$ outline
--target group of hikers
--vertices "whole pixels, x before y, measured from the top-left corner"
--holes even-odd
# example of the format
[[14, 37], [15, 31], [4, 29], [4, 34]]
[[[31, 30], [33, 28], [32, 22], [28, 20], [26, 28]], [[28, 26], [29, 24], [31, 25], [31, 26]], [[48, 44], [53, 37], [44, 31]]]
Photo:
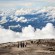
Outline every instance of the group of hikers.
[[21, 48], [26, 47], [27, 43], [26, 45], [26, 42], [19, 42], [18, 44], [18, 48], [21, 47]]
[[[18, 42], [18, 49], [19, 47], [23, 48], [27, 46], [28, 45], [27, 42], [21, 41], [23, 42]], [[30, 41], [29, 44], [35, 44], [35, 42], [38, 46], [41, 42], [39, 39], [36, 43], [36, 41]]]

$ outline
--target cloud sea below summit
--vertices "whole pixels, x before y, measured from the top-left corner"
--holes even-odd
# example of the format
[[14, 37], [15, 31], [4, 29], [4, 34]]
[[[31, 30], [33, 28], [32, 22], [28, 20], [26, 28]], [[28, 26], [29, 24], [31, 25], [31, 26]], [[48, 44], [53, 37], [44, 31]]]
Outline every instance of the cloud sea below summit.
[[9, 42], [13, 42], [25, 40], [34, 39], [50, 39], [54, 38], [55, 40], [55, 7], [47, 7], [49, 8], [35, 9], [24, 9], [16, 10], [12, 11], [14, 10], [10, 11], [6, 12], [7, 11], [0, 11], [0, 43]]

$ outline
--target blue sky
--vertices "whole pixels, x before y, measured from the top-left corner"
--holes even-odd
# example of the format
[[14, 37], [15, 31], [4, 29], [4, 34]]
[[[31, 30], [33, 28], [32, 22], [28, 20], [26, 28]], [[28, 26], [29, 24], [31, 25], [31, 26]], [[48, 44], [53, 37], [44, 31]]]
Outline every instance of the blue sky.
[[51, 6], [55, 6], [55, 0], [0, 0], [0, 9], [9, 9], [14, 8], [14, 9], [27, 8], [35, 8], [44, 7]]

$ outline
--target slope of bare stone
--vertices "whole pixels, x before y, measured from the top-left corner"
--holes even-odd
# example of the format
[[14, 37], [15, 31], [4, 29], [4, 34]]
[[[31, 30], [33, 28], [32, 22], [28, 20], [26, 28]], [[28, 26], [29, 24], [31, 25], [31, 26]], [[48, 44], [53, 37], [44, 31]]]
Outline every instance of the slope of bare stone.
[[[0, 55], [55, 55], [55, 40], [53, 39], [43, 39], [39, 40], [30, 40], [17, 42], [12, 42], [4, 43], [0, 44]], [[25, 46], [20, 46], [23, 44]]]

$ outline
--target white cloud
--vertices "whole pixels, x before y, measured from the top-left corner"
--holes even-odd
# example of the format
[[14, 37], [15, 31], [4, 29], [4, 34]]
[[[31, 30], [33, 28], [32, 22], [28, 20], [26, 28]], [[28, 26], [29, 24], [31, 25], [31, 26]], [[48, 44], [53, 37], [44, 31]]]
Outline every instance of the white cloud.
[[24, 22], [24, 23], [28, 21], [25, 17], [22, 17], [22, 16], [18, 18], [19, 17], [13, 16], [10, 18], [14, 20], [17, 22]]
[[15, 28], [19, 27], [20, 29], [21, 26], [19, 24], [14, 26], [9, 26], [9, 30], [11, 28]]
[[26, 37], [28, 40], [30, 38], [31, 40], [34, 36], [35, 38], [35, 32], [34, 34], [35, 30], [30, 24], [29, 26], [22, 29], [22, 35], [20, 36]]
[[7, 16], [3, 16], [1, 20], [0, 19], [0, 24], [6, 23], [7, 22], [6, 17]]
[[[37, 12], [37, 14], [42, 13], [41, 17], [42, 16], [43, 18], [44, 14], [46, 18], [48, 15], [48, 20], [46, 21], [53, 21], [54, 23], [55, 19], [55, 7], [50, 7], [52, 6], [48, 7], [45, 7], [41, 9], [40, 8]], [[45, 15], [44, 12], [48, 13]]]
[[47, 8], [51, 10], [48, 10], [47, 16], [51, 16], [48, 18], [50, 19], [51, 17], [53, 22], [55, 18], [55, 7], [51, 7]]
[[13, 31], [9, 30], [1, 29], [0, 27], [0, 43], [4, 42], [8, 42], [12, 40], [13, 40], [13, 33], [14, 35]]
[[21, 18], [17, 18], [17, 23], [18, 21], [21, 22], [27, 22], [27, 19], [24, 17], [19, 17]]
[[49, 22], [46, 26], [41, 29], [36, 28], [38, 29], [35, 30], [30, 24], [28, 27], [24, 27], [22, 30], [22, 32], [13, 32], [13, 31], [1, 28], [0, 29], [0, 43], [7, 42], [11, 42], [24, 40], [33, 39], [45, 39], [45, 38], [49, 39], [54, 38], [55, 40], [55, 30], [54, 26], [50, 23]]
[[[37, 13], [35, 11], [39, 10], [34, 8], [35, 9], [31, 8], [33, 9], [25, 9], [21, 8], [21, 9], [16, 10], [15, 15], [22, 15], [29, 14], [33, 14]], [[35, 13], [34, 13], [34, 12], [35, 12]]]
[[28, 14], [30, 10], [24, 9], [23, 8], [21, 9], [16, 11], [15, 14], [16, 15], [21, 15]]
[[[42, 30], [39, 30], [39, 33], [37, 31], [38, 35], [36, 35], [37, 36], [39, 35], [39, 38], [43, 39], [42, 38], [55, 38], [55, 35], [54, 32], [55, 32], [55, 29], [54, 26], [51, 23], [48, 23], [46, 26], [42, 28]], [[42, 36], [42, 37], [41, 37]]]

